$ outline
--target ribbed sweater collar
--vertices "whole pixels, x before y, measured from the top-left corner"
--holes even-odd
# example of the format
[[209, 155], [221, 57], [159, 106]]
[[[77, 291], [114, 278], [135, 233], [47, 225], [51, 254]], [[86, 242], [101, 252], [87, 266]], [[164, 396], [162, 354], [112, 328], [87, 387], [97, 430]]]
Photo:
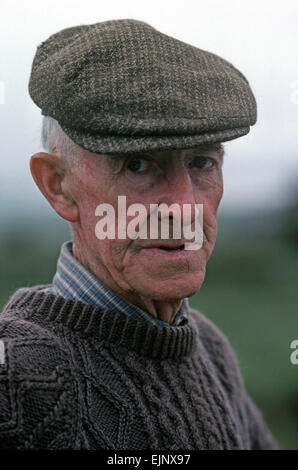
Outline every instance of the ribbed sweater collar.
[[120, 312], [111, 312], [110, 310], [85, 304], [77, 300], [72, 300], [42, 292], [46, 285], [29, 288], [22, 288], [16, 291], [4, 309], [4, 314], [12, 314], [45, 326], [63, 325], [69, 330], [80, 333], [85, 337], [91, 337], [107, 344], [117, 345], [133, 351], [142, 356], [162, 359], [169, 358], [178, 358], [190, 354], [195, 342], [197, 332], [195, 323], [190, 313], [180, 326], [159, 326], [142, 322], [135, 318], [127, 316]]

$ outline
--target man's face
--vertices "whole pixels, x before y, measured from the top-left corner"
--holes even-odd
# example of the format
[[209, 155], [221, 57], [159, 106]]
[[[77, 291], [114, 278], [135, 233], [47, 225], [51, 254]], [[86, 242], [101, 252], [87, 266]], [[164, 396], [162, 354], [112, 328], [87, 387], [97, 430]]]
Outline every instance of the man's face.
[[[119, 294], [127, 293], [129, 299], [137, 304], [138, 296], [156, 300], [173, 300], [191, 296], [199, 290], [204, 279], [206, 264], [214, 246], [217, 232], [217, 211], [223, 192], [222, 170], [223, 150], [202, 150], [198, 149], [152, 152], [148, 154], [125, 156], [103, 156], [84, 151], [72, 176], [72, 194], [79, 208], [80, 220], [73, 228], [75, 245], [79, 248], [81, 262]], [[125, 240], [117, 238], [118, 196], [126, 196], [126, 207], [139, 202], [146, 208], [149, 220], [150, 212], [150, 204], [179, 204], [182, 213], [184, 204], [203, 204], [203, 247], [197, 250], [167, 250], [162, 247], [158, 248], [159, 240], [164, 245], [167, 240], [133, 239], [127, 237]], [[95, 226], [99, 219], [95, 214], [96, 207], [104, 202], [110, 204], [115, 208], [116, 238], [100, 240], [95, 236]], [[171, 240], [177, 244], [186, 240]], [[136, 217], [129, 216], [127, 222]]]

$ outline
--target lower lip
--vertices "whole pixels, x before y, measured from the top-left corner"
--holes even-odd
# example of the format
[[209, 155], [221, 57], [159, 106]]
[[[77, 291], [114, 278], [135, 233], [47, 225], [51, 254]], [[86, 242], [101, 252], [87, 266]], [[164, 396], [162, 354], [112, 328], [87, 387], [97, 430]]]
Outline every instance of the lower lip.
[[188, 258], [193, 257], [193, 250], [184, 250], [186, 249], [180, 250], [165, 250], [158, 248], [144, 248], [143, 251], [147, 252], [150, 256], [154, 256], [156, 255], [163, 258], [163, 259], [172, 260], [182, 260]]

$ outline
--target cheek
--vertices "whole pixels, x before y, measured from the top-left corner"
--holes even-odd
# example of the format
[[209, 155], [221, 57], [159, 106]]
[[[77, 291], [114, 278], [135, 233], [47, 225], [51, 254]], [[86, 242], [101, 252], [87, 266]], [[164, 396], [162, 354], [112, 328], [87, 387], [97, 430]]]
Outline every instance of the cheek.
[[[212, 197], [206, 197], [203, 202], [203, 229], [204, 235], [206, 240], [209, 244], [214, 245], [216, 239], [217, 233], [217, 215], [218, 207], [222, 196], [222, 192], [219, 188], [217, 191], [212, 193]], [[210, 248], [213, 249], [212, 245]]]
[[80, 187], [78, 192], [79, 196], [77, 199], [78, 206], [79, 208], [81, 229], [91, 240], [95, 238], [99, 242], [95, 235], [95, 230], [96, 224], [100, 221], [101, 217], [96, 214], [96, 209], [99, 205], [104, 203], [113, 205], [114, 201], [109, 200], [108, 193], [107, 191], [104, 191], [103, 185], [97, 184], [86, 184]]
[[122, 272], [125, 268], [125, 258], [130, 240], [120, 240], [104, 239], [106, 240], [97, 241], [97, 252], [100, 256], [106, 267], [108, 267], [109, 271], [117, 270], [117, 272]]
[[94, 215], [95, 208], [101, 203], [109, 203], [111, 198], [110, 194], [113, 188], [110, 179], [103, 162], [96, 162], [92, 159], [87, 159], [82, 162], [76, 173], [75, 186], [76, 195], [79, 202], [79, 204], [84, 212], [88, 211], [92, 215]]
[[216, 239], [217, 233], [217, 218], [215, 214], [214, 216], [214, 213], [209, 211], [205, 209], [203, 219], [203, 227], [204, 235], [208, 242], [214, 244]]

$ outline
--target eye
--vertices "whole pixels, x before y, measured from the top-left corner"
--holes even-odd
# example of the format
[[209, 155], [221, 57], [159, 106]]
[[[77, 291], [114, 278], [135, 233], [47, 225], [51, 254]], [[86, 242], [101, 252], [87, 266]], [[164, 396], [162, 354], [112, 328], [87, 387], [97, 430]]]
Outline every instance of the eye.
[[140, 158], [132, 158], [128, 163], [126, 167], [129, 171], [136, 173], [140, 173], [146, 171], [149, 167], [150, 163], [148, 160]]
[[210, 169], [214, 167], [216, 163], [215, 163], [214, 159], [213, 159], [209, 157], [194, 157], [191, 163], [190, 164], [191, 167], [193, 167], [201, 169]]

